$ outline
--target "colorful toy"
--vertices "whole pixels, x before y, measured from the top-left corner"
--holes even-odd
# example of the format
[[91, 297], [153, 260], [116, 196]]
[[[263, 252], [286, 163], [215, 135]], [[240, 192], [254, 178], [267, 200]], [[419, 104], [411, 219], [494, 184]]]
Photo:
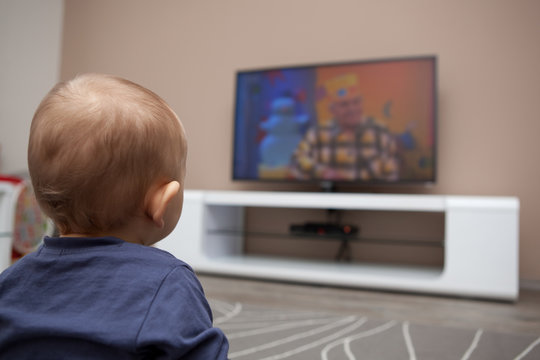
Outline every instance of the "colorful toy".
[[42, 242], [43, 235], [52, 235], [54, 228], [52, 221], [41, 211], [37, 203], [30, 181], [23, 178], [11, 176], [0, 176], [0, 272], [12, 262], [12, 257], [17, 258], [36, 250]]

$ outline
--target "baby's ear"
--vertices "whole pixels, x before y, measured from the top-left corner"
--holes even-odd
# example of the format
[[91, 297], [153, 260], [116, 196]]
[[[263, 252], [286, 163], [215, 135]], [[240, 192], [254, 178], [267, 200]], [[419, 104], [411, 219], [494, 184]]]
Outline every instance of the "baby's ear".
[[164, 220], [163, 218], [168, 204], [178, 193], [180, 189], [180, 185], [178, 181], [172, 181], [159, 186], [150, 188], [145, 201], [145, 210], [146, 214], [153, 222], [157, 227], [162, 228], [164, 227]]

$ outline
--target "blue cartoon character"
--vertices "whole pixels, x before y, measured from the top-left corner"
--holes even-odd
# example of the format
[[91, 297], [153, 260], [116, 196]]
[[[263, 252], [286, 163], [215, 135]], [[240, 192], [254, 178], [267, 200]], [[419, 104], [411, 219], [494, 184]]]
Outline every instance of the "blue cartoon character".
[[267, 120], [260, 124], [261, 129], [267, 134], [261, 142], [260, 145], [261, 165], [268, 168], [285, 167], [290, 163], [291, 157], [302, 137], [302, 130], [305, 126], [308, 120], [308, 115], [296, 115], [296, 104], [294, 99], [290, 97], [280, 97], [273, 100], [271, 107], [271, 114]]

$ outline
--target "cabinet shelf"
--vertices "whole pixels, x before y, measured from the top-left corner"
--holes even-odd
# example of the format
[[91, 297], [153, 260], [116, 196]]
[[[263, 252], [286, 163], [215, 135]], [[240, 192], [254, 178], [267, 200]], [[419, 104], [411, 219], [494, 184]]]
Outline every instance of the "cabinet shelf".
[[247, 232], [242, 230], [230, 229], [218, 229], [216, 230], [207, 230], [207, 235], [216, 235], [237, 236], [254, 237], [277, 238], [285, 239], [302, 240], [338, 241], [345, 241], [359, 243], [366, 243], [393, 246], [391, 245], [402, 246], [412, 246], [427, 247], [444, 248], [444, 239], [397, 239], [383, 238], [367, 237], [355, 235], [325, 235], [291, 234], [272, 232], [265, 232], [251, 231]]

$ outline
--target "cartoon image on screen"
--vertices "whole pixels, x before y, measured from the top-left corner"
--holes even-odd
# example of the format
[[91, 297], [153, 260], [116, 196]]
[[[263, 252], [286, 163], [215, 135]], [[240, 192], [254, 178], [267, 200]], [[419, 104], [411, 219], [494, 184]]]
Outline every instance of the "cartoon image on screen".
[[396, 60], [239, 72], [237, 80], [237, 96], [235, 126], [234, 178], [248, 180], [269, 180], [306, 181], [320, 180], [373, 183], [425, 182], [434, 181], [435, 147], [435, 68], [434, 57]]

